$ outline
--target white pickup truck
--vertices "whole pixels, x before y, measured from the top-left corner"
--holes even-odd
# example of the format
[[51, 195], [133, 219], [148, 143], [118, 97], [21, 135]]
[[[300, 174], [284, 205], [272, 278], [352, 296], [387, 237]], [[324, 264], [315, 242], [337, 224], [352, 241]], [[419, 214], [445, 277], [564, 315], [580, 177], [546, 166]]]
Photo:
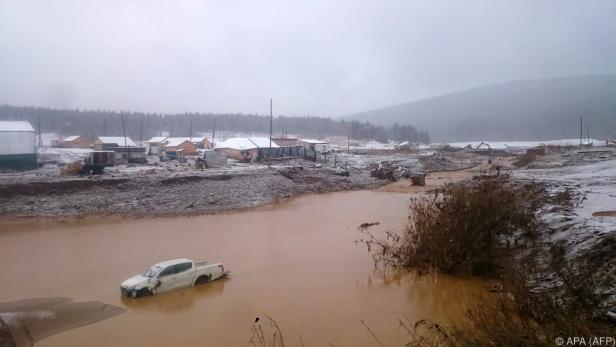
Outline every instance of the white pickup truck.
[[122, 295], [135, 298], [192, 286], [212, 281], [227, 275], [225, 271], [222, 263], [197, 262], [196, 263], [189, 259], [173, 259], [156, 264], [142, 274], [134, 276], [121, 283], [121, 291]]

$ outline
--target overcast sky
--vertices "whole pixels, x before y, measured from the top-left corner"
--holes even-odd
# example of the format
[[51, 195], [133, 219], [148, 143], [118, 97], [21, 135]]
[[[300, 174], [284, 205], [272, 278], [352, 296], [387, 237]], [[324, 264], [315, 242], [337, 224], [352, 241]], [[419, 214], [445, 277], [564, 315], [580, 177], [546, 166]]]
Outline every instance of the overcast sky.
[[335, 116], [382, 107], [461, 89], [512, 80], [596, 73], [616, 73], [616, 1], [545, 1], [531, 0], [493, 1], [427, 1], [321, 0], [295, 1], [256, 0], [146, 1], [108, 0], [92, 1], [0, 0], [0, 104], [113, 109], [159, 112], [225, 112], [268, 113], [269, 97], [274, 98], [275, 114]]

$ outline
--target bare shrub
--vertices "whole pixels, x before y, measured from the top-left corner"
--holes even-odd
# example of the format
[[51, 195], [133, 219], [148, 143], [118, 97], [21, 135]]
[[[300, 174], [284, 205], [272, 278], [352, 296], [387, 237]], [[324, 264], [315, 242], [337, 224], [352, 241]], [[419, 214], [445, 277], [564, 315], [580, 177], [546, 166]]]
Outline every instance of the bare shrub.
[[428, 329], [410, 329], [411, 324], [400, 322], [407, 333], [407, 347], [426, 346], [553, 346], [555, 337], [584, 336], [612, 336], [615, 326], [604, 319], [599, 303], [602, 299], [597, 288], [593, 270], [590, 264], [574, 262], [565, 258], [564, 249], [561, 245], [557, 245], [521, 261], [510, 258], [503, 272], [503, 288], [501, 292], [480, 297], [468, 297], [462, 300], [467, 321], [446, 326], [423, 320], [416, 322], [414, 326], [426, 324], [434, 328]]
[[[464, 302], [467, 322], [446, 326], [419, 320], [416, 324], [425, 325], [423, 329], [416, 329], [414, 324], [400, 324], [408, 334], [409, 346], [552, 346], [556, 337], [577, 336], [610, 336], [616, 327], [606, 320], [601, 305], [605, 300], [603, 287], [613, 278], [608, 268], [601, 277], [597, 275], [598, 259], [607, 259], [598, 255], [572, 259], [567, 256], [567, 250], [563, 244], [550, 242], [550, 228], [538, 220], [538, 216], [547, 210], [571, 208], [575, 200], [570, 190], [549, 194], [544, 188], [533, 183], [512, 182], [506, 177], [482, 177], [469, 182], [448, 186], [431, 194], [427, 198], [412, 200], [408, 226], [401, 235], [387, 232], [385, 239], [379, 239], [364, 231], [369, 236], [365, 242], [377, 260], [387, 265], [408, 267], [429, 266], [444, 272], [458, 274], [470, 273], [486, 277], [499, 276], [503, 290], [484, 298], [469, 298]], [[612, 252], [614, 248], [611, 243], [605, 241], [604, 253]]]
[[[281, 330], [275, 320], [264, 313], [264, 319], [257, 316], [250, 330], [250, 336], [248, 344], [249, 346], [262, 347], [284, 347], [284, 342]], [[301, 336], [298, 337], [303, 346], [303, 341], [301, 340]]]
[[446, 347], [452, 347], [457, 345], [454, 337], [445, 326], [433, 321], [425, 319], [419, 320], [412, 324], [408, 320], [404, 321], [398, 318], [399, 324], [399, 329], [407, 333], [407, 342], [405, 343], [405, 347], [437, 347], [441, 346]]
[[398, 266], [432, 266], [446, 273], [497, 276], [502, 268], [501, 261], [511, 245], [510, 240], [517, 234], [522, 234], [535, 239], [539, 223], [535, 216], [536, 204], [533, 203], [540, 189], [536, 187], [522, 187], [511, 185], [507, 177], [490, 177], [479, 178], [467, 184], [454, 184], [432, 192], [427, 197], [412, 199], [408, 226], [402, 235], [388, 233], [386, 240], [369, 237], [365, 242], [379, 261]]
[[[585, 264], [575, 263], [565, 258], [562, 246], [554, 246], [547, 251], [545, 269], [535, 268], [539, 264], [529, 265], [517, 265], [504, 273], [505, 292], [481, 301], [477, 300], [466, 304], [466, 314], [471, 325], [465, 327], [459, 325], [455, 327], [457, 341], [464, 345], [485, 346], [489, 345], [508, 346], [553, 346], [555, 337], [582, 336], [610, 336], [615, 327], [604, 318], [599, 303], [601, 298], [592, 278], [594, 277], [592, 269]], [[532, 278], [540, 274], [542, 279]]]

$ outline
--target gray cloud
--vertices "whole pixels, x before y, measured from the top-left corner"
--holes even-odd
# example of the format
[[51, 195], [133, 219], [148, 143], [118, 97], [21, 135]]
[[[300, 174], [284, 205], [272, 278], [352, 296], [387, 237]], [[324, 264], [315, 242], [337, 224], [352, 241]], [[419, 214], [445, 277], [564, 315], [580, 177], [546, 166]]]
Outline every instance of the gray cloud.
[[540, 1], [532, 0], [510, 1], [399, 1], [379, 2], [363, 0], [261, 1], [139, 1], [111, 0], [94, 2], [77, 0], [35, 1], [5, 0], [0, 3], [0, 103], [57, 107], [101, 108], [164, 112], [204, 111], [267, 113], [269, 97], [274, 97], [277, 114], [334, 116], [380, 107], [465, 88], [510, 80], [594, 73], [616, 72], [616, 1]]

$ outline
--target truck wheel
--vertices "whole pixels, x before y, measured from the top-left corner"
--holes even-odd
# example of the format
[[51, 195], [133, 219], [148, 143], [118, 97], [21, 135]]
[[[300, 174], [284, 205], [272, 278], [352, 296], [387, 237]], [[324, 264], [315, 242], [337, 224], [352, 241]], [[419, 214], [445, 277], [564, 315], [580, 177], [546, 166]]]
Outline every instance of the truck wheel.
[[138, 292], [137, 290], [133, 290], [130, 294], [131, 297], [133, 298], [137, 298], [138, 296]]
[[202, 284], [206, 283], [210, 281], [210, 276], [204, 275], [203, 275], [199, 277], [198, 278], [195, 282], [195, 285]]

